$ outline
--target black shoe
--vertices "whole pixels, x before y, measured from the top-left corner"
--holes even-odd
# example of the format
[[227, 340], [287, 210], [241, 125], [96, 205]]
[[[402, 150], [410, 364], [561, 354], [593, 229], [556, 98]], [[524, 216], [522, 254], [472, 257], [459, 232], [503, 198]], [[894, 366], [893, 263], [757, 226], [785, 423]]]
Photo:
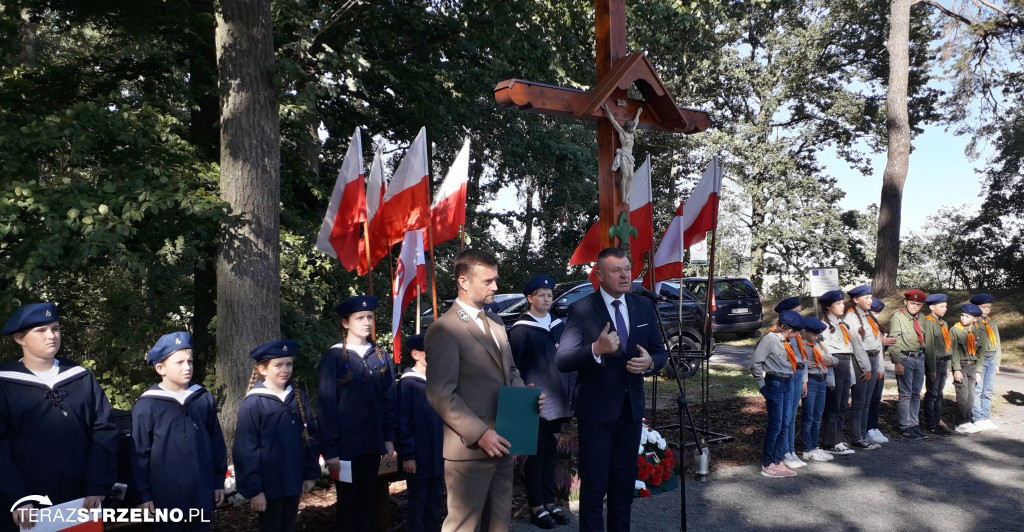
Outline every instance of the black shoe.
[[909, 440], [919, 440], [923, 437], [913, 430], [912, 431], [913, 427], [907, 427], [898, 429], [898, 433], [905, 438]]
[[916, 433], [920, 438], [921, 439], [928, 439], [929, 437], [926, 433], [917, 426], [910, 427], [910, 429]]
[[531, 512], [530, 523], [542, 529], [553, 529], [556, 525], [556, 521], [546, 509], [542, 508], [535, 513]]
[[929, 432], [941, 436], [948, 436], [953, 433], [941, 425], [938, 426], [930, 429], [929, 428]]
[[554, 506], [550, 511], [551, 516], [558, 525], [568, 525], [570, 521], [568, 517], [564, 511], [560, 507]]

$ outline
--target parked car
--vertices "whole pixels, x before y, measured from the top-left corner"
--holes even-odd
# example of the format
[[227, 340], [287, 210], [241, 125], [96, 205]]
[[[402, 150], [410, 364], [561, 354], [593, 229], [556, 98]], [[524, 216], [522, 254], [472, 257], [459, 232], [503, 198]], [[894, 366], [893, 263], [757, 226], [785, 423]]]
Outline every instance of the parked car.
[[[494, 303], [488, 306], [492, 312], [499, 313], [505, 309], [521, 300], [525, 300], [525, 297], [520, 293], [509, 293], [505, 294], [496, 294], [494, 297]], [[421, 327], [425, 327], [434, 321], [432, 308], [428, 308], [421, 313]], [[442, 310], [438, 314], [439, 316], [448, 310], [454, 301], [452, 298], [444, 301], [441, 306]]]
[[[761, 299], [755, 287], [746, 277], [717, 277], [714, 280], [715, 290], [712, 300], [712, 330], [714, 335], [730, 333], [742, 336], [756, 336], [763, 323], [763, 315]], [[676, 289], [681, 285], [688, 292], [702, 301], [706, 301], [707, 289], [707, 277], [691, 277], [664, 282], [661, 291]]]

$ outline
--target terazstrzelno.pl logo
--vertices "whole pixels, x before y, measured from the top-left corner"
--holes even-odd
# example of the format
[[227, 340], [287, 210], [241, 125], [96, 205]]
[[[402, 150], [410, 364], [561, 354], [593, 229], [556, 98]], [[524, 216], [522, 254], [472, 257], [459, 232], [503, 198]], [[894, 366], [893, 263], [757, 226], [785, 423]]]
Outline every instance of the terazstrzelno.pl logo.
[[45, 523], [75, 525], [91, 522], [116, 523], [206, 523], [212, 522], [203, 509], [191, 508], [156, 508], [154, 513], [141, 508], [83, 508], [84, 498], [53, 506], [48, 496], [30, 495], [16, 501], [9, 510], [13, 513], [18, 507], [32, 502], [36, 507], [29, 511], [28, 521], [32, 523]]

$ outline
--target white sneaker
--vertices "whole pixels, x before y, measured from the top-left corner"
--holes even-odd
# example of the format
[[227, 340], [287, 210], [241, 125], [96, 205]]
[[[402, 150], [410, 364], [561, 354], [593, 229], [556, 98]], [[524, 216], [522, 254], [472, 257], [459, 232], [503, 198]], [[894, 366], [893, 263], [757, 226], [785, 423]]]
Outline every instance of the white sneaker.
[[856, 452], [854, 450], [849, 448], [845, 443], [841, 442], [830, 448], [824, 450], [833, 455], [846, 455], [853, 454]]
[[796, 457], [795, 453], [787, 453], [784, 458], [783, 462], [787, 468], [794, 470], [799, 469], [807, 464]]
[[974, 423], [968, 422], [960, 425], [955, 428], [955, 432], [962, 434], [972, 434], [978, 432], [983, 429], [979, 429]]
[[884, 443], [888, 443], [890, 440], [881, 433], [879, 429], [870, 429], [867, 433], [869, 439], [875, 443], [881, 444]]
[[974, 425], [978, 430], [978, 431], [998, 429], [998, 426], [993, 423], [990, 419], [986, 419], [975, 422]]
[[818, 461], [824, 462], [828, 462], [834, 460], [833, 456], [827, 452], [819, 448], [812, 450], [814, 455], [814, 459]]

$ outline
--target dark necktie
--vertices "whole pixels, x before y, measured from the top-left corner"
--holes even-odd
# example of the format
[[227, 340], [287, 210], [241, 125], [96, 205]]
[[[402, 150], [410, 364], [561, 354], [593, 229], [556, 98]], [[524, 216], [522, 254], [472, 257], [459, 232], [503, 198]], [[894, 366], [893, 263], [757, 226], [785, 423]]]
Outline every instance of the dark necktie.
[[492, 333], [489, 323], [489, 319], [484, 311], [481, 310], [478, 314], [478, 317], [482, 320], [483, 328], [486, 336], [497, 346], [498, 342]]
[[624, 318], [621, 309], [622, 301], [616, 300], [612, 302], [612, 304], [615, 310], [615, 328], [620, 340], [620, 344], [625, 354], [628, 343], [628, 328], [626, 327]]

